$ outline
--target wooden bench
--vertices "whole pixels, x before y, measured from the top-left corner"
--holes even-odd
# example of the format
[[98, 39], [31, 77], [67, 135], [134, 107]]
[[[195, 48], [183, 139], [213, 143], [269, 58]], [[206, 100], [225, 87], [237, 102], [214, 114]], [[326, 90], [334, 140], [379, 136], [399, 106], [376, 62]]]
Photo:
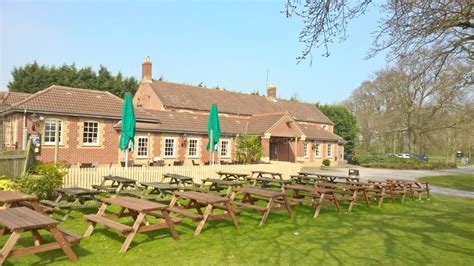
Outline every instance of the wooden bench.
[[[53, 208], [39, 204], [38, 207], [42, 210], [40, 211], [46, 214], [52, 214], [53, 212]], [[18, 205], [30, 208], [31, 209], [35, 209], [30, 201], [22, 201], [18, 203]]]
[[84, 216], [85, 220], [92, 223], [97, 224], [101, 224], [105, 226], [116, 230], [120, 233], [125, 235], [133, 231], [133, 227], [125, 225], [118, 222], [113, 221], [105, 217], [93, 214], [89, 214]]
[[154, 200], [155, 198], [154, 196], [146, 195], [145, 196], [144, 191], [136, 190], [123, 190], [118, 194], [123, 195], [135, 197], [142, 199], [149, 200]]
[[[156, 211], [152, 211], [147, 213], [148, 214], [157, 218], [164, 219], [165, 219], [163, 215], [162, 214], [162, 213]], [[177, 224], [182, 222], [182, 219], [178, 217], [176, 217], [170, 216], [172, 223]]]
[[168, 210], [171, 212], [173, 212], [189, 218], [190, 218], [195, 221], [198, 221], [203, 219], [203, 215], [202, 215], [188, 211], [185, 209], [178, 207], [168, 207]]
[[92, 188], [96, 189], [96, 190], [105, 192], [110, 193], [115, 193], [118, 187], [119, 186], [113, 186], [97, 185], [92, 185]]
[[262, 213], [266, 211], [267, 209], [264, 207], [259, 206], [250, 204], [251, 203], [246, 203], [235, 201], [231, 201], [231, 204], [236, 206], [248, 208]]
[[79, 236], [62, 228], [58, 227], [58, 231], [62, 234], [66, 241], [67, 241], [72, 245], [74, 245], [79, 244], [82, 238]]

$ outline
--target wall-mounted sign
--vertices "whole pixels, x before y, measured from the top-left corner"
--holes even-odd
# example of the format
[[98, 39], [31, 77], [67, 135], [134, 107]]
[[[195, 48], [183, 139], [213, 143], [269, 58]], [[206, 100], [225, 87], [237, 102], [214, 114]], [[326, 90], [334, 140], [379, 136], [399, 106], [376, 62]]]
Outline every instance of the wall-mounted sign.
[[31, 140], [31, 143], [34, 151], [36, 155], [40, 155], [41, 153], [41, 134], [36, 132], [31, 132], [33, 133], [28, 133], [28, 139]]

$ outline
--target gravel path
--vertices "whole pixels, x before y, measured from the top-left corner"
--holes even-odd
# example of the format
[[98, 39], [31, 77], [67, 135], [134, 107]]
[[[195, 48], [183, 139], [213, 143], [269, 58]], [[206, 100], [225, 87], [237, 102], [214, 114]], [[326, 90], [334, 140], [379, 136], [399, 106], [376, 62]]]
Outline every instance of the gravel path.
[[[365, 180], [370, 179], [379, 180], [383, 180], [387, 178], [392, 178], [414, 180], [419, 177], [426, 176], [466, 174], [474, 174], [474, 165], [456, 168], [456, 169], [426, 170], [404, 170], [382, 169], [366, 168], [342, 163], [338, 167], [332, 168], [329, 170], [321, 170], [320, 168], [310, 167], [303, 167], [303, 171], [306, 171], [318, 173], [329, 173], [337, 175], [347, 175], [349, 168], [359, 169], [361, 179]], [[474, 192], [435, 186], [430, 185], [430, 189], [433, 194], [449, 195], [470, 198], [474, 198]]]

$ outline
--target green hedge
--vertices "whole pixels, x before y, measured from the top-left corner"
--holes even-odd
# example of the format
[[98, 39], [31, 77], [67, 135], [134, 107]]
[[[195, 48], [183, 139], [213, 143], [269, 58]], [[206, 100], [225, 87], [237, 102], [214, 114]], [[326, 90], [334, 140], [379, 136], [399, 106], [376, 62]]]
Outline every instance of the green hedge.
[[374, 168], [400, 169], [437, 169], [456, 168], [456, 163], [434, 162], [428, 162], [415, 159], [408, 159], [400, 158], [393, 156], [377, 156], [353, 155], [348, 158], [348, 162], [351, 164], [358, 165], [365, 167]]

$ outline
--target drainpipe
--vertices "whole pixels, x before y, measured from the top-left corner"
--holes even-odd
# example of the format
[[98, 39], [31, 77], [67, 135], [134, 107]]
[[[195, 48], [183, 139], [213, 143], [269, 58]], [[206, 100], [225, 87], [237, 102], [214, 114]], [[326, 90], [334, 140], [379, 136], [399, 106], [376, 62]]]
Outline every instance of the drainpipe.
[[297, 159], [298, 147], [298, 137], [295, 137], [295, 163], [297, 163]]
[[27, 109], [24, 110], [23, 121], [22, 138], [22, 149], [24, 150], [26, 149], [27, 141]]

